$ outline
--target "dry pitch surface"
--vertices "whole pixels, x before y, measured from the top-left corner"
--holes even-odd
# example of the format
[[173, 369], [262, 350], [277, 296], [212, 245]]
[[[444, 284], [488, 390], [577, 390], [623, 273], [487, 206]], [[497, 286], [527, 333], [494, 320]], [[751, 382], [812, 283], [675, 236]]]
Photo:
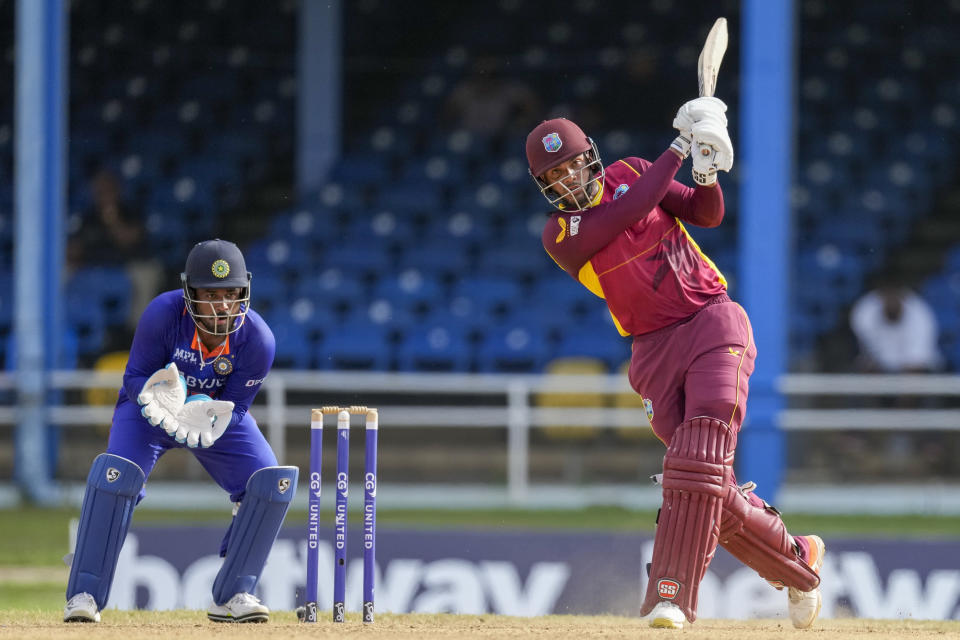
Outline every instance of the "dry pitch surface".
[[784, 620], [702, 620], [681, 632], [650, 629], [645, 620], [610, 616], [552, 616], [533, 618], [518, 618], [490, 615], [430, 615], [422, 614], [380, 615], [374, 625], [362, 625], [357, 615], [351, 615], [345, 624], [335, 625], [326, 618], [316, 625], [298, 624], [291, 612], [276, 612], [269, 624], [218, 624], [207, 622], [204, 612], [192, 611], [158, 612], [105, 612], [101, 624], [63, 624], [57, 611], [0, 611], [0, 638], [45, 639], [53, 637], [68, 639], [94, 637], [107, 640], [131, 640], [135, 638], [274, 638], [285, 640], [325, 637], [378, 639], [383, 638], [536, 638], [563, 639], [663, 638], [675, 636], [684, 640], [745, 640], [805, 638], [810, 639], [867, 639], [871, 640], [960, 637], [960, 622], [837, 619], [820, 621], [811, 630], [797, 631]]

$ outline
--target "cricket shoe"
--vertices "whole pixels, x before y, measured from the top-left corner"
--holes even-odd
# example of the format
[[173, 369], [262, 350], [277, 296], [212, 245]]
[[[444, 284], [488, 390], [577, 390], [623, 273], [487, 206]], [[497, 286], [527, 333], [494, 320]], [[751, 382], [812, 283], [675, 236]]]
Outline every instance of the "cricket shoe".
[[[792, 587], [788, 589], [788, 609], [790, 618], [794, 627], [800, 629], [809, 628], [817, 618], [821, 609], [822, 597], [819, 585], [811, 591], [804, 592]], [[807, 562], [810, 567], [819, 575], [822, 566], [825, 553], [825, 546], [821, 538], [815, 535], [804, 536], [808, 543], [809, 551]]]
[[685, 614], [682, 611], [676, 604], [666, 601], [660, 601], [653, 609], [650, 615], [649, 622], [650, 627], [657, 628], [678, 629], [682, 629], [686, 620]]
[[70, 598], [65, 607], [64, 614], [64, 622], [100, 622], [101, 616], [94, 598], [91, 594], [85, 592], [81, 592]]
[[269, 618], [269, 609], [264, 605], [260, 603], [259, 599], [249, 593], [241, 592], [236, 594], [228, 601], [222, 605], [213, 604], [208, 610], [208, 619], [215, 622], [267, 622]]

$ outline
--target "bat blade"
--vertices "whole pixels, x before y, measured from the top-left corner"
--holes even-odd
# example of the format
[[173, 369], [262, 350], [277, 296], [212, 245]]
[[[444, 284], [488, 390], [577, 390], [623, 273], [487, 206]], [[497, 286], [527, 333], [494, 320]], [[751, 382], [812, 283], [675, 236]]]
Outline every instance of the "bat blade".
[[698, 60], [698, 83], [700, 96], [713, 96], [715, 92], [718, 72], [724, 55], [727, 48], [728, 40], [727, 22], [725, 18], [721, 17], [716, 20], [709, 32]]

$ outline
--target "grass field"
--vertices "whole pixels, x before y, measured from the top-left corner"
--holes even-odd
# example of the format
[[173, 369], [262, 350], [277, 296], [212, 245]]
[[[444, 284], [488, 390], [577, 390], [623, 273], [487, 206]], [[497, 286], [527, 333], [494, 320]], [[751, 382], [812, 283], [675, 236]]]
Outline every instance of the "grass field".
[[[0, 610], [0, 638], [45, 639], [55, 636], [63, 639], [95, 637], [110, 640], [126, 640], [130, 638], [173, 636], [189, 640], [214, 637], [277, 639], [329, 637], [361, 637], [368, 640], [384, 638], [534, 638], [567, 639], [664, 638], [677, 632], [649, 629], [645, 620], [610, 616], [550, 616], [527, 618], [487, 615], [411, 614], [379, 616], [373, 625], [363, 625], [357, 616], [348, 616], [347, 623], [336, 625], [327, 618], [315, 625], [298, 624], [292, 612], [274, 614], [269, 624], [228, 625], [209, 623], [203, 611], [129, 612], [107, 611], [98, 626], [61, 623], [58, 610]], [[733, 621], [727, 620], [700, 620], [677, 636], [689, 640], [754, 640], [828, 637], [839, 640], [868, 638], [875, 640], [942, 638], [960, 636], [960, 622], [846, 620], [819, 621], [813, 629], [798, 632], [782, 621], [770, 620]]]

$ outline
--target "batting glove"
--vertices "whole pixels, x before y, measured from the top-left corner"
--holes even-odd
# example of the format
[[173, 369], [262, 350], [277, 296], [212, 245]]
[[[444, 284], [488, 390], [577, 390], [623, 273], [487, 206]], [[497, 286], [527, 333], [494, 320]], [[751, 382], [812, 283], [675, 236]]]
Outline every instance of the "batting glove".
[[701, 185], [713, 185], [716, 181], [716, 175], [718, 171], [730, 171], [733, 165], [734, 155], [733, 146], [727, 130], [725, 117], [721, 120], [715, 117], [707, 117], [695, 123], [692, 128], [693, 141], [694, 145], [692, 174], [695, 182]]

